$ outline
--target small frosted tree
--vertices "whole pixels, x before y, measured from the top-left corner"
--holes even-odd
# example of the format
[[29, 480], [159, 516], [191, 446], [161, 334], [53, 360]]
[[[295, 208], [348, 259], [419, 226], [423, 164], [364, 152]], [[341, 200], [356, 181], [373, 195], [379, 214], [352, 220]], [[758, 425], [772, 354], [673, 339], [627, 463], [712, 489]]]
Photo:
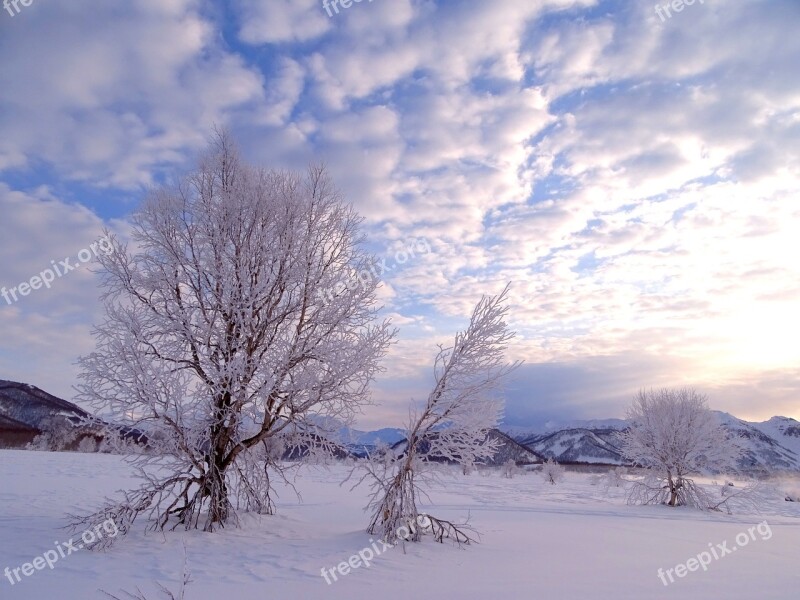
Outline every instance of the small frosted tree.
[[84, 436], [80, 441], [77, 447], [77, 451], [83, 453], [92, 453], [97, 452], [98, 448], [98, 443], [93, 437], [89, 436]]
[[66, 450], [75, 445], [79, 437], [80, 429], [66, 417], [58, 416], [54, 416], [45, 418], [40, 425], [41, 433], [34, 438], [26, 448], [32, 450], [55, 451], [61, 451]]
[[627, 414], [631, 426], [620, 434], [622, 455], [630, 462], [647, 470], [646, 477], [632, 486], [629, 501], [635, 504], [649, 504], [660, 503], [672, 506], [686, 505], [704, 509], [717, 505], [694, 481], [692, 476], [702, 473], [719, 473], [734, 469], [741, 450], [708, 407], [706, 397], [691, 388], [664, 389], [640, 391]]
[[607, 493], [610, 488], [619, 488], [624, 486], [626, 482], [624, 476], [625, 472], [624, 467], [616, 467], [608, 470], [603, 476], [604, 486]]
[[[497, 425], [503, 406], [499, 393], [503, 379], [518, 365], [506, 363], [504, 357], [506, 346], [515, 333], [509, 332], [504, 319], [508, 310], [505, 303], [509, 289], [507, 285], [499, 295], [483, 297], [476, 306], [467, 329], [457, 334], [452, 347], [440, 347], [434, 363], [434, 386], [421, 411], [411, 411], [404, 448], [372, 455], [362, 466], [368, 470], [359, 482], [371, 478], [372, 494], [368, 508], [373, 513], [367, 532], [381, 535], [388, 543], [400, 540], [420, 541], [423, 533], [428, 531], [440, 543], [446, 536], [460, 544], [471, 542], [466, 524], [460, 525], [429, 515], [420, 515], [417, 505], [424, 487], [435, 479], [434, 462], [451, 462], [466, 468], [492, 457], [500, 443], [487, 435]], [[423, 521], [426, 527], [414, 527]]]
[[474, 462], [469, 461], [465, 461], [461, 466], [462, 475], [467, 476], [472, 475], [476, 468]]
[[561, 465], [551, 457], [542, 466], [542, 476], [545, 480], [547, 482], [553, 485], [561, 482], [564, 476], [565, 470], [563, 466]]
[[236, 508], [268, 515], [272, 510], [270, 476], [282, 476], [281, 449], [294, 446], [303, 457], [327, 442], [320, 423], [334, 418], [347, 423], [369, 399], [369, 386], [395, 330], [377, 317], [376, 278], [360, 276], [358, 286], [342, 286], [342, 281], [374, 267], [377, 260], [363, 249], [359, 216], [341, 198], [323, 169], [312, 166], [306, 174], [262, 170], [244, 162], [226, 132], [218, 133], [196, 170], [174, 184], [153, 191], [133, 216], [130, 249], [115, 238], [110, 252], [97, 257], [102, 267], [106, 318], [96, 329], [97, 350], [81, 359], [80, 399], [92, 404], [99, 414], [117, 425], [146, 432], [148, 451], [133, 458], [145, 480], [139, 489], [74, 523], [86, 527], [112, 518], [124, 534], [137, 516], [146, 511], [154, 527], [164, 528], [168, 523], [210, 531], [229, 522]]
[[522, 472], [513, 459], [507, 459], [501, 466], [501, 470], [503, 477], [511, 479], [516, 475]]

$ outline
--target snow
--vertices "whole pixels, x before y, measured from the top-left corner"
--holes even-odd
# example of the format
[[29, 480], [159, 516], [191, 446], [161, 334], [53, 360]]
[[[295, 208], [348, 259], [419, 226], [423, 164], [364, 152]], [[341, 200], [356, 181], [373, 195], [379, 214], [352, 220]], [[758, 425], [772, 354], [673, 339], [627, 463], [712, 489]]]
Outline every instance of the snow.
[[756, 423], [752, 423], [752, 426], [777, 441], [800, 457], [800, 436], [796, 433], [790, 436], [786, 432], [787, 429], [796, 430], [800, 428], [800, 423], [793, 419], [788, 417], [776, 416], [767, 421]]
[[546, 434], [569, 429], [612, 429], [621, 430], [628, 426], [627, 420], [618, 418], [607, 418], [605, 419], [573, 420], [561, 421], [550, 420], [534, 426], [529, 425], [521, 426], [510, 425], [501, 427], [502, 430], [516, 439], [521, 439], [527, 437], [541, 436]]
[[[304, 468], [297, 483], [303, 502], [282, 486], [276, 516], [243, 516], [241, 526], [214, 533], [190, 532], [143, 533], [141, 524], [106, 553], [77, 552], [12, 586], [0, 572], [0, 599], [18, 600], [53, 598], [87, 600], [104, 597], [99, 588], [113, 593], [138, 587], [155, 600], [155, 580], [175, 589], [181, 576], [184, 542], [193, 581], [187, 591], [186, 600], [294, 598], [310, 599], [489, 598], [681, 598], [686, 599], [729, 598], [796, 599], [800, 583], [796, 552], [800, 544], [800, 503], [783, 502], [780, 485], [771, 491], [758, 514], [728, 515], [662, 507], [632, 507], [625, 505], [623, 488], [610, 488], [608, 495], [593, 475], [568, 472], [563, 483], [553, 486], [531, 473], [506, 479], [498, 471], [464, 476], [450, 471], [430, 496], [435, 506], [420, 507], [442, 517], [457, 519], [468, 516], [481, 534], [481, 544], [462, 548], [430, 541], [387, 549], [367, 567], [357, 568], [328, 586], [320, 573], [321, 567], [334, 567], [372, 544], [364, 531], [369, 517], [363, 512], [368, 490], [338, 485], [348, 471], [343, 465]], [[0, 459], [0, 569], [18, 567], [74, 535], [62, 529], [70, 512], [86, 512], [120, 488], [130, 488], [135, 481], [120, 457], [94, 454], [3, 451]], [[717, 543], [735, 544], [736, 535], [766, 520], [773, 535], [769, 540], [760, 538], [701, 569], [664, 587], [656, 572], [683, 563]]]

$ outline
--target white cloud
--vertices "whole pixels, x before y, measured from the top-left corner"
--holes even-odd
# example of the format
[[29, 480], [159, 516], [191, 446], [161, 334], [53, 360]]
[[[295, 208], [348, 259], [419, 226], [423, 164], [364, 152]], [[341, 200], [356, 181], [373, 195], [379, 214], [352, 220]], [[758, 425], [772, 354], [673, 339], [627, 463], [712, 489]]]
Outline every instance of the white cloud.
[[301, 42], [313, 39], [327, 32], [331, 26], [329, 17], [322, 8], [320, 0], [271, 0], [267, 2], [260, 0], [237, 0], [236, 4], [239, 10], [240, 38], [245, 42], [251, 44], [261, 44], [297, 41]]
[[[102, 236], [104, 226], [124, 235], [128, 229], [124, 222], [103, 223], [95, 214], [78, 204], [68, 204], [55, 199], [44, 189], [29, 195], [15, 191], [0, 182], [0, 237], [3, 241], [3, 259], [0, 263], [0, 287], [6, 296], [0, 296], [0, 378], [31, 383], [62, 397], [71, 398], [77, 375], [76, 358], [94, 349], [90, 327], [102, 317], [97, 275], [92, 272], [92, 262], [81, 263], [78, 254], [88, 258], [92, 245]], [[25, 296], [17, 290], [12, 294], [10, 290], [53, 267], [63, 275], [55, 277], [50, 286], [32, 290]], [[68, 258], [70, 267], [81, 265], [68, 272], [60, 263]]]
[[200, 14], [200, 1], [190, 0], [167, 2], [133, 1], [120, 6], [78, 0], [69, 3], [28, 7], [24, 19], [7, 28], [0, 40], [0, 52], [16, 59], [3, 62], [3, 84], [0, 88], [0, 167], [30, 168], [47, 161], [64, 178], [120, 187], [148, 184], [161, 169], [182, 162], [187, 150], [202, 147], [211, 124], [227, 122], [231, 113], [263, 100], [263, 75], [246, 66], [242, 58], [223, 50], [217, 41], [213, 23]]
[[[425, 236], [435, 252], [387, 277], [383, 300], [411, 333], [393, 352], [394, 366], [406, 379], [391, 397], [409, 393], [412, 374], [428, 367], [411, 347], [448, 339], [480, 296], [513, 281], [513, 323], [520, 333], [513, 355], [535, 362], [625, 361], [630, 355], [643, 356], [642, 385], [667, 380], [676, 369], [713, 389], [735, 390], [739, 409], [748, 385], [785, 402], [789, 394], [776, 383], [800, 357], [792, 340], [800, 336], [792, 311], [798, 299], [800, 219], [795, 200], [800, 184], [800, 86], [795, 76], [800, 40], [793, 32], [800, 9], [794, 1], [748, 2], [721, 0], [692, 7], [662, 24], [650, 5], [579, 1], [456, 3], [398, 0], [356, 4], [330, 19], [318, 1], [235, 2], [239, 40], [247, 49], [231, 49], [199, 1], [135, 2], [123, 11], [127, 19], [84, 1], [34, 10], [0, 45], [20, 58], [5, 63], [0, 98], [0, 169], [51, 165], [60, 180], [74, 178], [115, 188], [149, 182], [203, 143], [210, 123], [233, 123], [249, 156], [270, 166], [299, 168], [322, 158], [345, 194], [368, 219], [369, 232], [377, 241]], [[42, 232], [56, 227], [44, 218]]]

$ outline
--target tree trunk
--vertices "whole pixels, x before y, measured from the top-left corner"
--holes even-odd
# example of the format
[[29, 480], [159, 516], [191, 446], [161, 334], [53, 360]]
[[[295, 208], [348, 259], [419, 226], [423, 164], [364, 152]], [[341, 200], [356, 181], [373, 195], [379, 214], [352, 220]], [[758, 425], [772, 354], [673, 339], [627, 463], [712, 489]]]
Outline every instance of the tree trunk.
[[216, 460], [205, 477], [205, 483], [203, 495], [209, 499], [208, 513], [204, 530], [212, 532], [214, 524], [219, 523], [224, 525], [229, 516], [231, 506], [228, 496], [228, 491], [225, 479], [225, 473], [220, 464], [220, 460]]
[[673, 507], [677, 505], [678, 489], [676, 482], [673, 478], [672, 473], [668, 471], [668, 484], [670, 493], [670, 497], [668, 505]]

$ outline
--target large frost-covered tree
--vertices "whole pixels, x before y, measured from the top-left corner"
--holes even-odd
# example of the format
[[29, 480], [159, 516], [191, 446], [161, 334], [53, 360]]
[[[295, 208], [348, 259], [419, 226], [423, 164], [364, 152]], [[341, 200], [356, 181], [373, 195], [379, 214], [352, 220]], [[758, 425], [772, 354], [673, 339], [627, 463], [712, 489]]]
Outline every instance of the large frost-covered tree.
[[360, 481], [371, 480], [372, 492], [369, 508], [373, 513], [367, 532], [380, 535], [389, 542], [405, 539], [419, 542], [424, 531], [430, 531], [439, 542], [447, 536], [460, 543], [470, 542], [470, 538], [464, 528], [430, 515], [420, 515], [417, 506], [420, 495], [425, 493], [420, 484], [428, 483], [436, 476], [431, 463], [445, 461], [462, 465], [471, 465], [493, 457], [499, 442], [488, 436], [490, 429], [496, 427], [503, 408], [503, 403], [499, 391], [504, 378], [518, 365], [505, 363], [504, 352], [514, 333], [509, 331], [505, 319], [508, 309], [506, 304], [508, 285], [499, 295], [483, 297], [476, 306], [467, 329], [457, 334], [451, 347], [440, 347], [434, 362], [434, 385], [421, 411], [411, 411], [405, 442], [401, 448], [384, 450], [368, 458], [363, 466], [368, 471]]
[[706, 397], [691, 388], [663, 389], [641, 390], [628, 411], [629, 428], [620, 434], [622, 454], [626, 459], [650, 472], [643, 481], [636, 482], [631, 489], [630, 501], [644, 504], [661, 503], [671, 506], [686, 505], [707, 509], [715, 504], [692, 479], [692, 475], [708, 472], [724, 472], [734, 468], [741, 449], [722, 426], [717, 418], [707, 405]]
[[271, 513], [270, 475], [283, 468], [279, 460], [287, 444], [300, 446], [299, 456], [325, 442], [317, 427], [331, 417], [346, 423], [369, 399], [368, 387], [394, 334], [388, 322], [377, 321], [376, 278], [359, 276], [357, 286], [340, 284], [357, 280], [352, 275], [373, 268], [377, 260], [363, 249], [359, 217], [334, 188], [323, 168], [311, 167], [307, 174], [261, 170], [244, 162], [227, 133], [218, 131], [196, 170], [174, 184], [152, 191], [132, 219], [132, 237], [129, 247], [115, 238], [112, 252], [98, 257], [103, 273], [105, 320], [95, 329], [96, 351], [81, 359], [82, 371], [78, 397], [93, 404], [102, 417], [147, 433], [149, 451], [134, 458], [146, 479], [141, 487], [78, 522], [114, 518], [123, 533], [143, 511], [161, 528], [170, 523], [209, 530], [229, 521], [236, 508]]

